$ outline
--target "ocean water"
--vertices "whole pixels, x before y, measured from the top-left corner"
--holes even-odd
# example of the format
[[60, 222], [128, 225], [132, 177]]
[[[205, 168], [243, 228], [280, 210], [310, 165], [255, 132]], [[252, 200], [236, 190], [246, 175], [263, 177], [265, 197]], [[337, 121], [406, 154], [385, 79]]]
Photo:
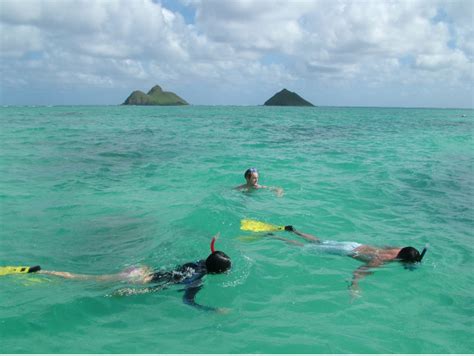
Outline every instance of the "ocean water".
[[[0, 277], [0, 353], [471, 353], [474, 349], [473, 211], [474, 117], [473, 110], [372, 108], [182, 107], [63, 107], [0, 107], [0, 265], [41, 265], [43, 269], [93, 274], [110, 274], [135, 265], [169, 268], [208, 256], [210, 238], [220, 231], [216, 247], [231, 256], [234, 268], [227, 275], [207, 276], [197, 300], [200, 304], [230, 309], [224, 314], [204, 312], [183, 304], [178, 286], [154, 293], [118, 297], [114, 292], [130, 284], [67, 280], [43, 275], [12, 275]], [[240, 230], [240, 219], [249, 218], [280, 225], [290, 225], [325, 239], [378, 245], [430, 247], [420, 267], [410, 272], [397, 263], [386, 264], [360, 282], [361, 294], [353, 299], [347, 288], [353, 272], [361, 263], [350, 258], [315, 252], [308, 248], [290, 245], [269, 236]], [[244, 182], [243, 173], [249, 167], [259, 167], [261, 184], [284, 188], [282, 198], [267, 189], [245, 194], [232, 188]], [[278, 232], [280, 237], [297, 238], [286, 232]]]

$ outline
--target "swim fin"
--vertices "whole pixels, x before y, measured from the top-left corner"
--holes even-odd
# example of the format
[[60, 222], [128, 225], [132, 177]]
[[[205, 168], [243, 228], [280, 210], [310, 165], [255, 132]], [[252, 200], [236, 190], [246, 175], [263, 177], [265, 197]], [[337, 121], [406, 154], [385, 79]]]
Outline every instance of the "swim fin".
[[4, 275], [17, 274], [33, 273], [41, 270], [41, 266], [4, 266], [0, 267], [0, 276]]
[[262, 232], [281, 231], [285, 230], [285, 226], [278, 226], [258, 221], [250, 219], [242, 219], [241, 221], [241, 225], [240, 229], [243, 230], [257, 232]]

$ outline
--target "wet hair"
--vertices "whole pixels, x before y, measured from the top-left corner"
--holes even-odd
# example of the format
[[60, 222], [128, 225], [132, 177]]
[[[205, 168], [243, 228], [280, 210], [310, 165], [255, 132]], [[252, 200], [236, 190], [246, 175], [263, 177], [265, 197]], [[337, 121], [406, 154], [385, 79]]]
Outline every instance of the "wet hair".
[[422, 258], [422, 256], [417, 249], [416, 249], [412, 247], [405, 247], [401, 249], [396, 257], [399, 260], [403, 262], [413, 263], [416, 262], [420, 262]]
[[208, 273], [221, 273], [225, 272], [231, 268], [231, 261], [230, 257], [225, 254], [224, 252], [220, 251], [215, 251], [208, 256], [206, 260], [206, 266]]
[[250, 168], [246, 170], [244, 174], [244, 176], [247, 180], [247, 176], [248, 177], [253, 173], [258, 173], [257, 169], [255, 168]]

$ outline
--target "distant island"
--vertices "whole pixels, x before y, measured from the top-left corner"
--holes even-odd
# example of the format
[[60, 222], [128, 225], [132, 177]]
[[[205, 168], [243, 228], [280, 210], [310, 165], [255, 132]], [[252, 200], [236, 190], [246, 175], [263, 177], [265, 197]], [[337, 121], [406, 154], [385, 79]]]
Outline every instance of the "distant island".
[[265, 102], [263, 106], [315, 106], [304, 99], [297, 94], [286, 89], [284, 89], [277, 93]]
[[147, 94], [139, 90], [132, 92], [122, 105], [169, 105], [167, 106], [176, 105], [189, 105], [186, 101], [174, 93], [172, 92], [167, 92], [163, 91], [159, 85], [155, 85]]

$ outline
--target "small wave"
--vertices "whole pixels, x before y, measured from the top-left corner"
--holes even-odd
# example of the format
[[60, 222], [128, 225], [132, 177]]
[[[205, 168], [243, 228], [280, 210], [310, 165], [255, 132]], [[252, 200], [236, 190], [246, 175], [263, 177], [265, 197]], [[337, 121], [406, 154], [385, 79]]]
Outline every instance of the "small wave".
[[236, 287], [240, 285], [243, 285], [248, 278], [249, 277], [251, 268], [253, 264], [253, 262], [249, 257], [244, 255], [243, 257], [244, 261], [243, 260], [244, 263], [239, 266], [239, 271], [232, 276], [233, 278], [232, 280], [224, 282], [222, 286], [226, 288], [229, 287]]

